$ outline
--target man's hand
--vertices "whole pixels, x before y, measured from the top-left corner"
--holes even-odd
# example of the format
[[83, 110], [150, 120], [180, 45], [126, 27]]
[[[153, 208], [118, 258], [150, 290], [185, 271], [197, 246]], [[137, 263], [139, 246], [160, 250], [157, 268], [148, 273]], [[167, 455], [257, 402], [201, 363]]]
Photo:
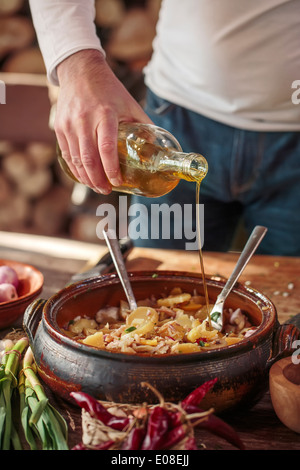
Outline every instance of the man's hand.
[[95, 50], [83, 50], [72, 55], [63, 61], [58, 67], [57, 71], [60, 87], [54, 127], [62, 155], [75, 177], [82, 183], [103, 194], [109, 194], [111, 190], [111, 185], [118, 186], [122, 183], [117, 148], [117, 140], [118, 126], [120, 122], [134, 122], [153, 123], [139, 105], [113, 73], [102, 54]]

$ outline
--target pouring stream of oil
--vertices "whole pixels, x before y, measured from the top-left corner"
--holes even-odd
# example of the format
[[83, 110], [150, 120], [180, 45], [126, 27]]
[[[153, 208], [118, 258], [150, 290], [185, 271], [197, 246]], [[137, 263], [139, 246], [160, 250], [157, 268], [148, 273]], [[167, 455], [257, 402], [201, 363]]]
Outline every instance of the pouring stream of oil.
[[211, 326], [211, 322], [209, 308], [209, 301], [207, 285], [205, 275], [204, 263], [203, 258], [201, 238], [200, 225], [200, 212], [199, 208], [200, 198], [200, 182], [197, 182], [196, 187], [196, 222], [197, 226], [196, 229], [199, 247], [199, 257], [203, 283], [204, 295], [206, 303], [207, 313], [207, 317], [209, 324], [210, 328]]

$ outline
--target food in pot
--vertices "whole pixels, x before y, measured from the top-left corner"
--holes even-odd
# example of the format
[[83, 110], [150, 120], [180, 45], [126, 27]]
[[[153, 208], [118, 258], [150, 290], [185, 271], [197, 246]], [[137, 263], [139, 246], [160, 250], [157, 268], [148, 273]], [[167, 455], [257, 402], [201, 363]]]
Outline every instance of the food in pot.
[[[108, 307], [100, 309], [93, 318], [84, 313], [68, 323], [63, 329], [64, 334], [86, 345], [113, 352], [146, 355], [155, 355], [189, 353], [224, 347], [237, 343], [252, 334], [258, 327], [251, 324], [247, 314], [240, 309], [224, 309], [224, 327], [222, 333], [212, 327], [207, 319], [207, 309], [204, 297], [184, 292], [179, 288], [174, 288], [169, 295], [158, 298], [153, 297], [138, 302], [138, 307], [131, 311], [126, 301], [121, 301], [120, 307]], [[209, 305], [211, 310], [213, 305]]]

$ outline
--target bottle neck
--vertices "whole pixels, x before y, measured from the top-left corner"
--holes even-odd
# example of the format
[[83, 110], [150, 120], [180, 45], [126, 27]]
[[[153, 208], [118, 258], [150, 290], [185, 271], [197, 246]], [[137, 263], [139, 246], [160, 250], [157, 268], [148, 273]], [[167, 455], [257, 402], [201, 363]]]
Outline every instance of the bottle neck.
[[194, 182], [201, 182], [207, 174], [208, 169], [208, 165], [206, 159], [202, 155], [194, 153], [187, 153], [176, 151], [169, 150], [165, 158], [161, 158], [159, 168], [161, 171], [166, 170], [171, 173], [172, 173], [174, 177], [178, 177], [187, 181]]

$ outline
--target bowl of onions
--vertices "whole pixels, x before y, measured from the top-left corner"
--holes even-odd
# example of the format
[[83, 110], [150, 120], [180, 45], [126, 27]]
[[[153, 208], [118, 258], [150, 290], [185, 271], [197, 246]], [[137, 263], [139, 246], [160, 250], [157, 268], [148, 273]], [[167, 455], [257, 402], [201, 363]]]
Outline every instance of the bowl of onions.
[[42, 273], [33, 266], [16, 261], [0, 259], [0, 329], [6, 328], [14, 323], [21, 316], [22, 316], [26, 308], [42, 290], [44, 279]]

